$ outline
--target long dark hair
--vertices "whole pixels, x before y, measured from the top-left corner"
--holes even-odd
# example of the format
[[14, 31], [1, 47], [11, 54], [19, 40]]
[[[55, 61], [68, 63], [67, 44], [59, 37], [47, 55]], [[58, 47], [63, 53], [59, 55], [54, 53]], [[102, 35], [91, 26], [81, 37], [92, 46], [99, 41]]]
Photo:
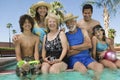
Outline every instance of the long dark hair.
[[97, 25], [95, 26], [94, 26], [92, 30], [94, 32], [91, 34], [95, 35], [95, 32], [101, 28], [103, 27], [101, 25]]
[[105, 31], [102, 27], [101, 25], [97, 25], [95, 26], [94, 26], [92, 35], [93, 34], [95, 37], [95, 32], [100, 30], [101, 31], [103, 32], [103, 36], [102, 40], [105, 41], [106, 41]]
[[103, 36], [102, 40], [105, 41], [106, 41], [105, 30], [103, 28], [99, 28], [101, 29], [99, 30], [103, 32]]

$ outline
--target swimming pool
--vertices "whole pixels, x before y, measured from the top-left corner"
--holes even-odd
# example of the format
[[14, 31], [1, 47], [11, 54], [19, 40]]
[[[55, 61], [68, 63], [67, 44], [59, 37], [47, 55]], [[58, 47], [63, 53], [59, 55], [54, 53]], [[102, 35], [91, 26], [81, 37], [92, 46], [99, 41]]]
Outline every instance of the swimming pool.
[[[92, 70], [88, 70], [88, 73], [85, 75], [83, 75], [78, 72], [63, 72], [59, 74], [48, 74], [44, 75], [42, 74], [37, 77], [36, 80], [92, 80], [92, 78], [94, 75], [93, 71]], [[114, 71], [111, 70], [107, 68], [105, 68], [101, 76], [101, 79], [99, 80], [120, 80], [120, 69], [118, 69]], [[20, 80], [16, 75], [14, 69], [15, 71], [16, 65], [15, 64], [11, 66], [5, 68], [6, 71], [8, 71], [8, 73], [6, 72], [2, 74], [0, 72], [0, 80], [7, 80], [11, 79], [12, 80]], [[11, 71], [9, 73], [9, 70], [13, 70]], [[118, 56], [119, 58], [120, 60], [120, 56]]]
[[[63, 72], [59, 74], [48, 74], [44, 75], [42, 74], [37, 77], [36, 80], [92, 80], [93, 75], [94, 75], [92, 70], [88, 70], [88, 73], [85, 75], [83, 75], [78, 72]], [[102, 76], [101, 74], [101, 79], [99, 80], [120, 80], [120, 69], [116, 70], [117, 71], [112, 71], [112, 70], [105, 68], [107, 69], [104, 69]], [[15, 80], [20, 80], [16, 75], [14, 72], [12, 73], [4, 74], [0, 74], [0, 80], [10, 80], [8, 79]], [[10, 66], [12, 67], [8, 67], [7, 70], [12, 69], [10, 68], [15, 68], [15, 66]]]

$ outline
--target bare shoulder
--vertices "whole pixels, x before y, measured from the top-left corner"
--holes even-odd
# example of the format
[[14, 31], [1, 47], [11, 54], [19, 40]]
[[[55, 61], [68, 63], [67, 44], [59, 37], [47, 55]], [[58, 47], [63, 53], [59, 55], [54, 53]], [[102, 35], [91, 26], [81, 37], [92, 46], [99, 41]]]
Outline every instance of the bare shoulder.
[[65, 36], [65, 32], [64, 31], [60, 31], [60, 36]]
[[94, 37], [93, 35], [92, 40], [96, 40], [97, 39], [95, 35]]
[[84, 20], [82, 19], [78, 21], [77, 22], [78, 25], [82, 25], [83, 22], [84, 24]]
[[111, 39], [112, 38], [106, 38], [106, 42], [109, 44], [112, 44], [113, 43]]
[[77, 22], [80, 23], [84, 22], [84, 20], [82, 19]]
[[39, 36], [33, 34], [33, 39], [38, 40], [39, 40]]
[[96, 25], [100, 25], [100, 22], [96, 20], [92, 19], [93, 24]]
[[84, 25], [85, 23], [83, 19], [82, 19], [78, 21], [77, 22], [77, 26], [80, 28], [84, 29]]

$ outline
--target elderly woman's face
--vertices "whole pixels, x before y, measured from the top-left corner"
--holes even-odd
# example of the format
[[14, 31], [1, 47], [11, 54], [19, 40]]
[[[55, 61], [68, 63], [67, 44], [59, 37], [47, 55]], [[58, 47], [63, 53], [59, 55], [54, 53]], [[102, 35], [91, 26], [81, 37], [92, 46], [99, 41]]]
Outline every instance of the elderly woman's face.
[[48, 27], [50, 30], [57, 29], [58, 29], [57, 20], [54, 18], [49, 18], [48, 21]]
[[37, 11], [41, 16], [45, 16], [47, 13], [48, 12], [47, 7], [43, 6], [39, 6], [41, 7], [38, 7]]

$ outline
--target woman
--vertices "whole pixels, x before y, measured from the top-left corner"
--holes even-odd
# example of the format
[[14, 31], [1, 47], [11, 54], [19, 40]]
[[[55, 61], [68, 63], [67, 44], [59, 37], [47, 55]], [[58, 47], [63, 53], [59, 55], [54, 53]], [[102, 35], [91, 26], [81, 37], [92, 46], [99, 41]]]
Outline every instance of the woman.
[[42, 53], [42, 57], [44, 62], [43, 63], [41, 69], [42, 73], [60, 73], [61, 71], [65, 71], [67, 68], [67, 64], [65, 63], [66, 61], [65, 59], [68, 47], [67, 43], [68, 43], [64, 32], [59, 30], [59, 26], [58, 28], [60, 21], [59, 23], [59, 18], [54, 14], [51, 13], [46, 17], [45, 22], [46, 26], [47, 26], [49, 31], [47, 35], [44, 36], [43, 44]]
[[[31, 10], [36, 13], [32, 14], [34, 13], [30, 12], [30, 15], [35, 17], [33, 17], [33, 18], [35, 22], [34, 28], [33, 29], [33, 33], [39, 36], [40, 38], [40, 42], [42, 43], [44, 35], [45, 35], [47, 30], [46, 31], [45, 23], [44, 25], [45, 18], [47, 15], [50, 8], [50, 4], [47, 3], [43, 1], [41, 1], [37, 3], [32, 5], [30, 9]], [[35, 14], [36, 15], [34, 15], [34, 14]]]
[[[97, 28], [97, 27], [93, 29], [93, 35], [94, 35], [92, 39], [93, 49], [93, 57], [96, 59], [106, 67], [113, 69], [115, 69], [120, 68], [120, 60], [116, 59], [114, 61], [108, 60], [106, 57], [105, 59], [106, 53], [109, 51], [107, 50], [114, 52], [115, 54], [115, 51], [112, 43], [111, 40], [105, 37], [105, 33], [104, 29], [100, 28]], [[96, 26], [100, 26], [100, 27], [102, 26], [98, 25]]]

